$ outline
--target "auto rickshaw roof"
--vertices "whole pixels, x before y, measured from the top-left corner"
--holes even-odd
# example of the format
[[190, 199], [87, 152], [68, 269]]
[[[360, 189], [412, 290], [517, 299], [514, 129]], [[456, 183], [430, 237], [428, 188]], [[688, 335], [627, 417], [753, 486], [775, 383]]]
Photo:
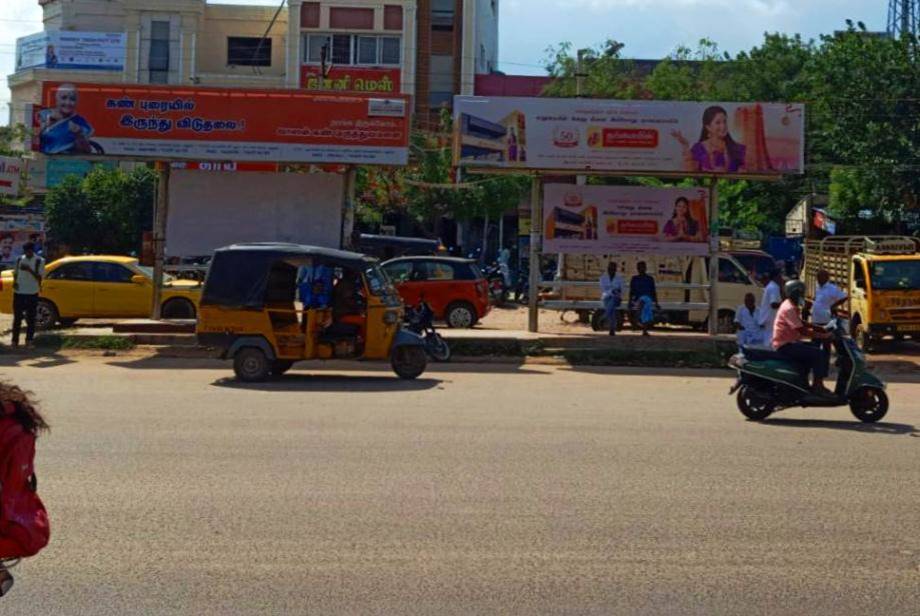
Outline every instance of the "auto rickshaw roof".
[[293, 298], [295, 293], [296, 273], [300, 266], [310, 266], [341, 267], [363, 272], [377, 263], [376, 259], [357, 253], [315, 246], [285, 243], [248, 243], [232, 245], [216, 250], [210, 265], [201, 300], [201, 305], [215, 305], [259, 310], [272, 297], [280, 293]]
[[268, 242], [234, 244], [217, 250], [216, 254], [228, 252], [237, 253], [252, 253], [254, 258], [261, 260], [287, 260], [313, 259], [325, 265], [358, 268], [362, 268], [378, 260], [373, 257], [359, 253], [319, 246], [290, 243]]

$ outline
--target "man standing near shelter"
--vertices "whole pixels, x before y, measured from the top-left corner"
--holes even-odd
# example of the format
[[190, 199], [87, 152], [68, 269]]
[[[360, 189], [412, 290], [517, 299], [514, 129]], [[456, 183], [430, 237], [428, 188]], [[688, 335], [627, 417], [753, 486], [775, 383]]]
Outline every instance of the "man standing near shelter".
[[782, 302], [782, 290], [781, 285], [783, 281], [783, 274], [779, 269], [773, 269], [769, 276], [770, 280], [764, 289], [761, 303], [759, 313], [758, 323], [763, 327], [764, 345], [768, 346], [772, 345], [774, 325], [778, 310]]
[[34, 337], [38, 297], [44, 272], [44, 259], [35, 254], [35, 247], [32, 242], [28, 242], [23, 245], [24, 254], [17, 259], [14, 268], [14, 279], [12, 343], [14, 347], [19, 346], [21, 328], [23, 317], [26, 321], [26, 344], [30, 345]]
[[609, 336], [615, 336], [617, 327], [617, 311], [622, 301], [623, 287], [623, 281], [621, 276], [617, 273], [618, 267], [615, 262], [610, 261], [608, 265], [607, 272], [600, 277], [600, 285], [602, 293], [601, 297], [609, 327]]
[[817, 286], [815, 294], [815, 298], [812, 309], [812, 321], [814, 325], [825, 327], [831, 320], [836, 312], [836, 309], [848, 299], [848, 295], [838, 287], [834, 283], [830, 281], [830, 274], [825, 270], [820, 270], [817, 274]]
[[755, 297], [753, 293], [747, 293], [744, 298], [745, 303], [737, 308], [735, 314], [734, 322], [737, 335], [737, 343], [739, 347], [758, 346], [763, 345], [764, 329], [758, 322], [758, 314]]

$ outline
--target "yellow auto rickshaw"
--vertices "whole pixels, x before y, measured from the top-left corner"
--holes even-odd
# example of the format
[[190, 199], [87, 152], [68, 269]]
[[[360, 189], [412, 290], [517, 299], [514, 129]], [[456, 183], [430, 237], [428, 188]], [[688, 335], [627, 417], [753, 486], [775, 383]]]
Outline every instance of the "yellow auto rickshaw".
[[200, 344], [220, 349], [222, 359], [233, 359], [235, 375], [242, 381], [257, 382], [285, 373], [296, 361], [337, 359], [389, 360], [396, 374], [403, 379], [415, 379], [425, 371], [427, 361], [423, 338], [400, 329], [403, 313], [402, 302], [376, 260], [361, 254], [307, 245], [271, 243], [233, 245], [217, 250], [211, 263], [200, 302], [197, 335]]

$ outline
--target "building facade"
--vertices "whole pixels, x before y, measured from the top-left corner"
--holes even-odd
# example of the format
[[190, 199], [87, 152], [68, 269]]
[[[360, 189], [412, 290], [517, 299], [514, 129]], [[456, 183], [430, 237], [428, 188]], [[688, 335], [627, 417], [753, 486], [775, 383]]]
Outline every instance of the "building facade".
[[[411, 96], [418, 123], [429, 123], [443, 106], [450, 106], [453, 94], [473, 94], [476, 75], [496, 71], [498, 59], [498, 0], [343, 0], [319, 1], [290, 0], [281, 7], [212, 4], [202, 0], [42, 0], [45, 39], [17, 44], [17, 70], [8, 80], [12, 95], [10, 123], [25, 123], [26, 104], [39, 102], [41, 81], [160, 84], [252, 88], [298, 88], [379, 93], [403, 93]], [[78, 66], [60, 61], [67, 52], [63, 45], [102, 63], [98, 68], [91, 63]], [[122, 36], [105, 42], [106, 63], [97, 59], [103, 33]], [[68, 40], [82, 35], [85, 40], [56, 42], [62, 36]]]

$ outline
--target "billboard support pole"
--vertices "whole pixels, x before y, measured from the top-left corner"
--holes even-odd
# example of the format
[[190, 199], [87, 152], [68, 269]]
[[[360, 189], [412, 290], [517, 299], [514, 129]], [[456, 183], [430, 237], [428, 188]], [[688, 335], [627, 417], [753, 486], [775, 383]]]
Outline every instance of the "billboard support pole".
[[709, 242], [709, 305], [708, 332], [710, 336], [718, 335], [718, 309], [719, 303], [718, 292], [719, 260], [718, 256], [719, 248], [719, 229], [718, 225], [719, 209], [718, 180], [714, 176], [710, 180]]
[[541, 279], [540, 257], [543, 231], [542, 216], [542, 183], [540, 174], [533, 174], [531, 185], [531, 224], [529, 254], [528, 331], [537, 333], [539, 325], [538, 302], [538, 292]]
[[340, 242], [343, 249], [349, 250], [353, 248], [353, 242], [352, 238], [354, 229], [355, 214], [356, 174], [356, 167], [349, 164], [344, 176], [344, 194], [342, 214], [342, 236]]
[[158, 177], [157, 186], [157, 197], [154, 215], [153, 239], [154, 257], [152, 319], [157, 320], [161, 319], [162, 290], [164, 274], [166, 228], [169, 196], [170, 162], [158, 161], [156, 167]]

